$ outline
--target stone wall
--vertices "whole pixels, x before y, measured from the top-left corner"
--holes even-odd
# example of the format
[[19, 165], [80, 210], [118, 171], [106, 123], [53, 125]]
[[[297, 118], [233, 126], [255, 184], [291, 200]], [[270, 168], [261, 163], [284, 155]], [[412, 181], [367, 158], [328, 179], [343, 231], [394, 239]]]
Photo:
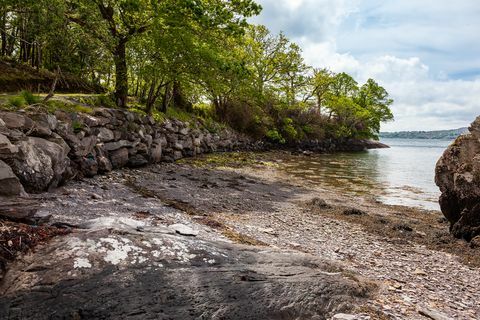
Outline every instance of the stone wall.
[[20, 195], [26, 192], [34, 193], [49, 190], [68, 180], [78, 177], [88, 177], [107, 172], [124, 166], [135, 167], [162, 161], [170, 162], [188, 156], [217, 151], [230, 151], [240, 149], [248, 149], [251, 143], [248, 138], [225, 128], [217, 133], [210, 133], [200, 122], [190, 123], [173, 120], [167, 120], [162, 123], [155, 122], [153, 118], [117, 109], [96, 108], [91, 114], [58, 111], [54, 114], [39, 112], [0, 112], [0, 195]]
[[470, 125], [469, 133], [459, 137], [448, 147], [439, 160], [436, 167], [435, 181], [442, 193], [439, 201], [443, 213], [450, 223], [450, 227], [451, 231], [456, 237], [470, 240], [476, 237], [480, 236], [480, 116]]

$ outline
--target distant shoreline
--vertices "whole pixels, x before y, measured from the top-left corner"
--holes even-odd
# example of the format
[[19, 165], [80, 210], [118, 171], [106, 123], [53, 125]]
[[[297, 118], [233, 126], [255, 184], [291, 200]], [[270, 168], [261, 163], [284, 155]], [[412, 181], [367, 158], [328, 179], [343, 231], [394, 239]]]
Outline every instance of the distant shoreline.
[[426, 131], [411, 131], [389, 132], [380, 132], [380, 138], [406, 139], [434, 139], [439, 140], [454, 139], [460, 135], [468, 131], [467, 127], [461, 128], [448, 130]]

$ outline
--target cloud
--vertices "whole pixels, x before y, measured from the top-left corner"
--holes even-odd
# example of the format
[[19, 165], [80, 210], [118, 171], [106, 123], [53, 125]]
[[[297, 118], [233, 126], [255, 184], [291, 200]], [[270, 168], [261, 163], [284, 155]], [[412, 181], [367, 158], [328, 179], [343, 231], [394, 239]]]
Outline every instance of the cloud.
[[480, 7], [476, 1], [460, 0], [451, 3], [428, 0], [421, 1], [411, 0], [394, 1], [366, 0], [299, 0], [291, 1], [259, 0], [265, 10], [255, 22], [267, 25], [273, 32], [283, 31], [302, 47], [306, 61], [316, 67], [327, 67], [333, 71], [350, 73], [361, 83], [372, 77], [388, 90], [396, 103], [391, 107], [397, 121], [384, 125], [383, 130], [429, 130], [455, 128], [468, 125], [480, 112], [480, 43], [477, 38], [480, 27]]

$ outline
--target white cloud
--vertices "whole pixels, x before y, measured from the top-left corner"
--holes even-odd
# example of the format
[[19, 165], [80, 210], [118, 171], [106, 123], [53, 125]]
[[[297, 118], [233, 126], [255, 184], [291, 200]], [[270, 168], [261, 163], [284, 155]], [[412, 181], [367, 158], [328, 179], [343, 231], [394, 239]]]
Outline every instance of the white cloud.
[[259, 0], [265, 10], [256, 21], [267, 25], [274, 33], [282, 30], [302, 47], [306, 61], [316, 67], [327, 67], [333, 71], [350, 73], [361, 83], [372, 77], [388, 90], [395, 102], [392, 108], [396, 118], [396, 122], [385, 124], [383, 130], [429, 130], [454, 128], [468, 125], [480, 112], [480, 44], [477, 39], [480, 28], [480, 7], [475, 0], [458, 0], [454, 3], [441, 2], [430, 0], [419, 1], [413, 0], [391, 1], [369, 0], [301, 0], [291, 1]]

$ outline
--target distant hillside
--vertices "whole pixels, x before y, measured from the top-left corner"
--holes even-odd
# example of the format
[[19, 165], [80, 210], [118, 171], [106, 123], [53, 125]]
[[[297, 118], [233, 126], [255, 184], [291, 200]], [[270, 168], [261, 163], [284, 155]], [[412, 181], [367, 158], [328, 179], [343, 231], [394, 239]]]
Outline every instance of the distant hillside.
[[390, 132], [381, 132], [380, 135], [381, 138], [391, 138], [414, 139], [454, 139], [460, 135], [468, 131], [468, 128], [463, 128], [449, 130], [427, 131], [412, 131]]

